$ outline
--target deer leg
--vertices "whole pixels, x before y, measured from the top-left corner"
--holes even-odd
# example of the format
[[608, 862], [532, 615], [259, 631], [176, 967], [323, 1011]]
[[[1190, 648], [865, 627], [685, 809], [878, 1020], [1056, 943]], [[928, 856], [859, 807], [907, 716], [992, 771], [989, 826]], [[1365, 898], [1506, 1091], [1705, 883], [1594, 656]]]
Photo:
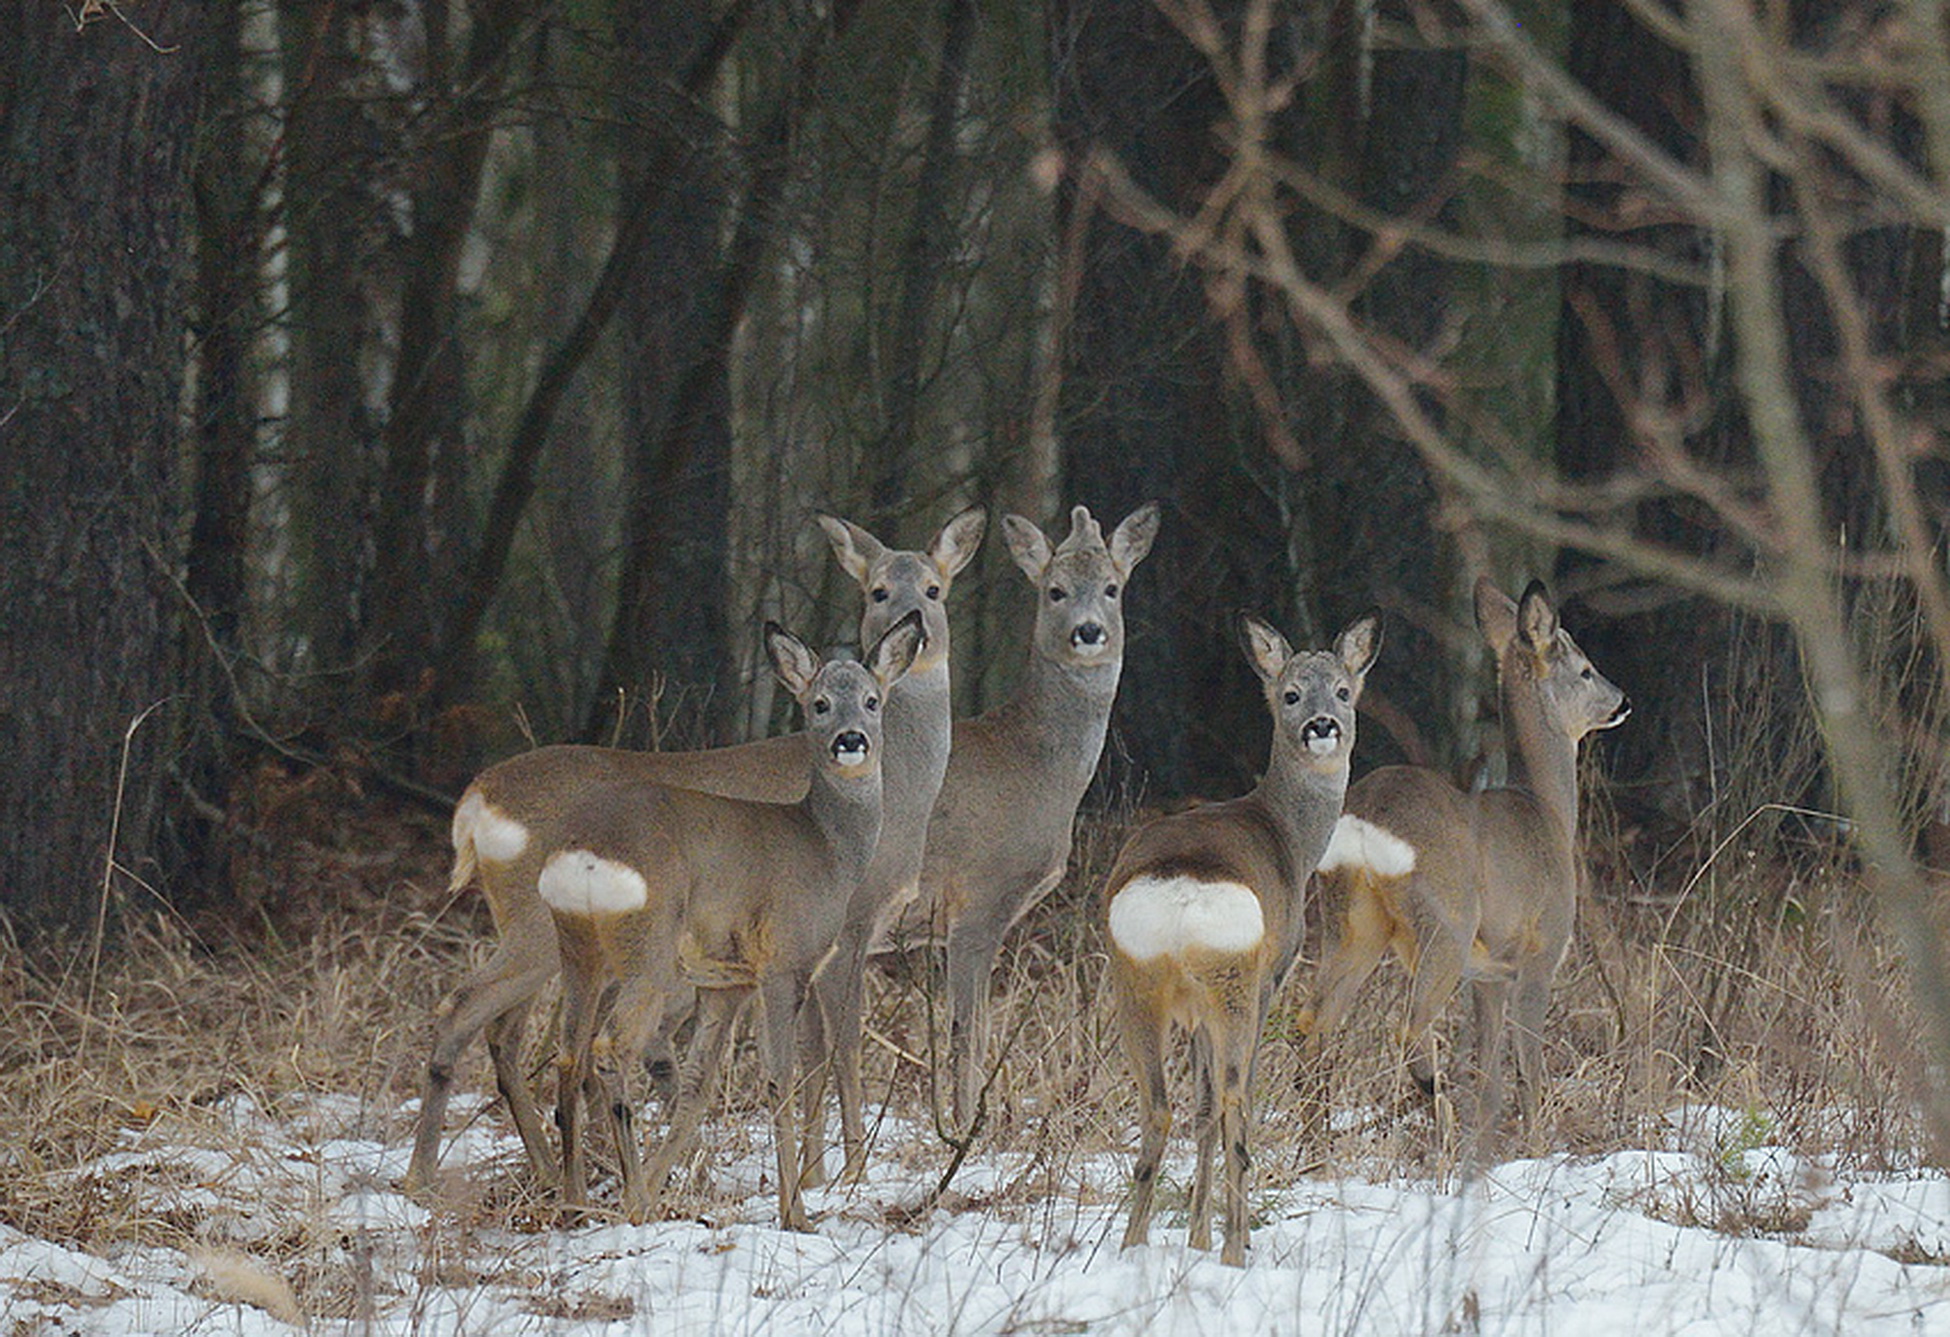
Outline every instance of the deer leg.
[[854, 1181], [864, 1172], [866, 1158], [862, 1056], [864, 1033], [864, 979], [867, 963], [867, 935], [849, 930], [842, 935], [837, 951], [814, 985], [826, 1007], [827, 1055], [833, 1081], [837, 1087], [845, 1159], [842, 1174], [843, 1180]]
[[615, 991], [610, 1028], [616, 1053], [624, 1062], [624, 1071], [606, 1094], [614, 1132], [626, 1211], [640, 1211], [647, 1198], [644, 1162], [633, 1103], [628, 1098], [626, 1077], [630, 1056], [639, 1056], [656, 1083], [655, 1067], [660, 1058], [665, 1071], [664, 1088], [658, 1094], [667, 1116], [673, 1097], [672, 1040], [670, 972], [645, 971], [635, 974]]
[[1188, 1241], [1191, 1247], [1208, 1251], [1211, 1247], [1211, 1224], [1210, 1195], [1214, 1153], [1219, 1133], [1213, 1038], [1207, 1023], [1194, 1028], [1192, 1036], [1192, 1064], [1195, 1093], [1194, 1131], [1196, 1148], [1194, 1178], [1188, 1209]]
[[1534, 1138], [1537, 1132], [1543, 1086], [1543, 1036], [1551, 989], [1551, 973], [1540, 964], [1547, 958], [1539, 956], [1520, 971], [1515, 988], [1516, 1027], [1515, 1051], [1520, 1087], [1521, 1114], [1528, 1135]]
[[543, 1127], [543, 1120], [530, 1078], [521, 1061], [527, 1019], [531, 1000], [525, 1000], [487, 1022], [483, 1032], [495, 1075], [496, 1085], [518, 1133], [536, 1178], [545, 1187], [559, 1187], [559, 1170]]
[[1130, 1214], [1122, 1242], [1123, 1249], [1146, 1243], [1157, 1177], [1169, 1132], [1171, 1116], [1164, 1064], [1165, 1019], [1132, 991], [1117, 986], [1118, 1037], [1139, 1096], [1140, 1149], [1134, 1168]]
[[680, 1068], [679, 1037], [685, 1025], [693, 1020], [696, 1007], [695, 992], [687, 987], [665, 995], [661, 1020], [646, 1039], [642, 1058], [652, 1094], [659, 1104], [663, 1117], [667, 1120], [676, 1099]]
[[1472, 1082], [1473, 1098], [1469, 1124], [1472, 1160], [1493, 1152], [1498, 1141], [1504, 1098], [1504, 1067], [1503, 1056], [1510, 988], [1508, 980], [1478, 979], [1471, 983], [1474, 1016], [1476, 1067]]
[[1227, 1162], [1223, 1209], [1224, 1231], [1221, 1262], [1229, 1266], [1243, 1266], [1248, 1245], [1250, 1169], [1250, 1100], [1257, 1032], [1245, 1017], [1232, 1017], [1218, 1040], [1213, 1058], [1217, 1071], [1218, 1130]]
[[833, 1030], [828, 996], [816, 977], [800, 1007], [797, 1024], [798, 1044], [798, 1075], [796, 1089], [802, 1123], [799, 1130], [797, 1179], [801, 1189], [825, 1185], [826, 1117], [825, 1101], [833, 1058]]
[[769, 1107], [772, 1111], [781, 1227], [806, 1234], [812, 1227], [803, 1202], [800, 1178], [802, 1170], [797, 1143], [796, 1074], [799, 1046], [806, 1027], [806, 1014], [819, 1011], [816, 999], [809, 1004], [810, 982], [788, 973], [765, 980], [760, 990], [764, 1023], [762, 1053]]
[[1440, 926], [1422, 936], [1411, 989], [1410, 1014], [1404, 1033], [1411, 1074], [1425, 1093], [1433, 1096], [1436, 1091], [1435, 1059], [1430, 1033], [1435, 1018], [1450, 1001], [1462, 980], [1470, 936], [1459, 936], [1448, 927]]
[[[440, 1136], [459, 1055], [483, 1027], [512, 1009], [521, 1007], [540, 990], [559, 969], [553, 949], [541, 961], [529, 960], [505, 947], [458, 986], [438, 1018], [422, 1101], [416, 1125], [414, 1149], [403, 1186], [411, 1193], [425, 1190], [433, 1185]], [[540, 1131], [539, 1115], [534, 1115], [534, 1128], [523, 1132], [524, 1143], [539, 1174], [548, 1179], [553, 1162]]]
[[973, 924], [964, 919], [951, 927], [945, 952], [950, 1015], [949, 1050], [953, 1122], [964, 1134], [972, 1124], [986, 1075], [989, 985], [1002, 935], [985, 924]]
[[633, 1223], [651, 1218], [659, 1205], [673, 1167], [693, 1150], [703, 1115], [706, 1094], [719, 1069], [740, 1009], [752, 993], [750, 985], [727, 988], [699, 989], [697, 996], [697, 1026], [678, 1086], [666, 1134], [647, 1172], [643, 1203], [632, 1205], [629, 1215]]
[[561, 1139], [562, 1191], [564, 1205], [573, 1211], [587, 1205], [587, 1160], [584, 1134], [581, 1126], [582, 1104], [585, 1096], [600, 1099], [600, 1091], [593, 1072], [593, 1043], [603, 1013], [602, 996], [608, 989], [590, 971], [578, 970], [565, 971], [563, 1019], [560, 1043], [556, 1120]]

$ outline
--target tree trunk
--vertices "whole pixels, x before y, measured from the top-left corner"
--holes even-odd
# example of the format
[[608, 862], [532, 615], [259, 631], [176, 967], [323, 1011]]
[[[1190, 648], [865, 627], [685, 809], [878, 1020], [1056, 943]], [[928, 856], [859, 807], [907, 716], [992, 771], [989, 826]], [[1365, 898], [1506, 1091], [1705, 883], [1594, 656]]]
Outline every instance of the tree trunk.
[[[75, 927], [92, 921], [109, 862], [157, 886], [153, 855], [163, 804], [165, 722], [144, 715], [174, 695], [170, 638], [177, 527], [182, 512], [178, 414], [189, 254], [183, 230], [207, 17], [203, 6], [156, 0], [136, 16], [160, 53], [123, 23], [104, 17], [78, 30], [71, 12], [30, 0], [0, 2], [0, 200], [0, 446], [0, 644], [0, 853], [0, 905], [11, 915]], [[131, 893], [135, 884], [121, 875], [114, 889]]]
[[892, 533], [911, 502], [908, 462], [919, 446], [915, 433], [922, 391], [924, 354], [936, 346], [929, 333], [943, 260], [952, 252], [956, 220], [948, 204], [955, 184], [956, 132], [966, 91], [977, 13], [975, 0], [945, 0], [941, 53], [921, 163], [899, 271], [899, 301], [888, 346], [883, 434], [871, 476], [869, 529]]
[[185, 680], [186, 722], [176, 773], [189, 802], [178, 806], [167, 848], [180, 877], [212, 900], [230, 899], [233, 848], [224, 818], [240, 759], [241, 689], [250, 543], [250, 520], [257, 403], [250, 370], [250, 341], [259, 319], [262, 160], [242, 147], [250, 141], [243, 84], [240, 17], [231, 13], [210, 29], [209, 115], [204, 124], [205, 142], [227, 143], [230, 151], [204, 154], [195, 171], [196, 202], [194, 475], [191, 486], [192, 518], [183, 576], [190, 607], [183, 624], [180, 652]]
[[367, 193], [371, 134], [359, 85], [366, 66], [362, 45], [371, 0], [281, 0], [286, 94], [284, 217], [289, 253], [289, 395], [281, 451], [286, 463], [289, 556], [280, 573], [287, 585], [298, 709], [333, 727], [351, 711], [361, 612], [371, 567], [376, 431], [360, 370], [375, 328], [359, 281], [376, 247], [376, 208]]
[[[642, 245], [656, 263], [637, 264], [626, 286], [617, 324], [626, 473], [623, 561], [603, 673], [586, 731], [590, 736], [615, 737], [615, 701], [646, 704], [664, 718], [630, 711], [623, 741], [639, 746], [664, 739], [665, 728], [678, 730], [668, 745], [705, 746], [724, 722], [730, 685], [725, 638], [730, 487], [730, 407], [722, 360], [710, 355], [721, 277], [719, 249], [729, 183], [720, 127], [686, 100], [657, 95], [675, 84], [710, 30], [706, 15], [685, 0], [633, 0], [622, 16], [618, 108], [624, 130], [620, 176], [623, 199], [657, 199]], [[669, 689], [653, 702], [654, 683]]]
[[[1160, 796], [1244, 789], [1264, 759], [1265, 715], [1257, 683], [1243, 660], [1231, 622], [1236, 610], [1251, 609], [1283, 622], [1291, 607], [1283, 530], [1267, 479], [1276, 467], [1229, 403], [1225, 354], [1199, 277], [1173, 258], [1164, 244], [1102, 217], [1085, 220], [1083, 267], [1069, 319], [1059, 420], [1066, 502], [1087, 504], [1107, 528], [1147, 498], [1165, 503], [1160, 536], [1129, 597], [1124, 675], [1115, 712], [1106, 781], [1115, 789], [1135, 783]], [[1152, 8], [1055, 5], [1051, 56], [1057, 132], [1074, 161], [1098, 144], [1114, 152], [1141, 185], [1171, 206], [1190, 212], [1225, 165], [1217, 135], [1224, 108], [1203, 58]], [[1064, 200], [1067, 226], [1080, 202]]]
[[[556, 414], [568, 391], [623, 300], [668, 186], [665, 179], [670, 163], [661, 159], [642, 173], [650, 192], [624, 203], [612, 248], [577, 319], [544, 359], [509, 443], [507, 460], [494, 484], [488, 511], [447, 625], [436, 687], [442, 698], [452, 702], [470, 678], [474, 638], [504, 577], [517, 526], [536, 489], [541, 460]], [[715, 20], [709, 36], [685, 68], [681, 89], [686, 96], [699, 99], [714, 84], [751, 15], [757, 0], [736, 0]]]
[[[364, 629], [368, 696], [410, 698], [422, 691], [439, 647], [451, 590], [461, 574], [453, 535], [444, 532], [441, 517], [451, 512], [437, 485], [445, 475], [435, 464], [462, 449], [465, 400], [457, 292], [462, 253], [469, 233], [513, 41], [532, 6], [528, 0], [497, 0], [473, 6], [465, 50], [451, 57], [444, 32], [429, 33], [423, 92], [435, 106], [420, 120], [425, 128], [414, 146], [422, 167], [410, 176], [413, 226], [403, 241], [399, 344], [386, 423], [378, 441], [382, 472], [374, 525], [374, 567]], [[428, 5], [426, 23], [439, 24], [446, 8]]]
[[[1457, 665], [1475, 644], [1473, 631], [1458, 644], [1441, 630], [1468, 624], [1457, 580], [1456, 550], [1440, 526], [1440, 497], [1418, 454], [1396, 429], [1391, 413], [1352, 377], [1293, 361], [1286, 375], [1300, 414], [1293, 431], [1311, 455], [1295, 486], [1304, 494], [1306, 583], [1320, 641], [1371, 606], [1387, 610], [1387, 649], [1366, 687], [1360, 769], [1393, 762], [1440, 765], [1456, 760], [1443, 747], [1456, 737]], [[1467, 56], [1462, 50], [1377, 43], [1356, 19], [1353, 6], [1341, 5], [1319, 81], [1325, 96], [1291, 120], [1295, 154], [1378, 215], [1453, 227], [1456, 158], [1462, 142]], [[1362, 322], [1408, 350], [1431, 351], [1451, 317], [1452, 276], [1447, 264], [1411, 244], [1384, 259], [1353, 303]], [[1295, 222], [1296, 248], [1335, 277], [1373, 263], [1383, 238], [1308, 214]], [[1377, 7], [1376, 22], [1409, 32], [1409, 5], [1391, 0]]]

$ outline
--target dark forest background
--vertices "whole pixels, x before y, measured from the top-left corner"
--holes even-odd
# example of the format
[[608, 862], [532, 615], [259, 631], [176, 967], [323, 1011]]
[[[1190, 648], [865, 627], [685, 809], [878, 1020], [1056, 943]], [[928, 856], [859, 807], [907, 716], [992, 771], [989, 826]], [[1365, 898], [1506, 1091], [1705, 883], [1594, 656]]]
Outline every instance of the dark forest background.
[[[1229, 626], [1246, 609], [1317, 645], [1366, 606], [1386, 610], [1388, 642], [1367, 694], [1359, 766], [1406, 758], [1475, 775], [1496, 735], [1466, 593], [1477, 575], [1553, 581], [1582, 644], [1638, 707], [1594, 752], [1624, 893], [1697, 867], [1704, 821], [1781, 850], [1816, 830], [1856, 842], [1928, 991], [1940, 988], [1925, 868], [1950, 803], [1939, 668], [1950, 640], [1943, 560], [1950, 50], [1941, 3], [1266, 0], [243, 0], [0, 0], [0, 906], [16, 923], [78, 927], [129, 903], [200, 911], [278, 895], [248, 881], [266, 810], [318, 774], [439, 811], [478, 766], [536, 740], [672, 747], [742, 739], [786, 723], [756, 647], [764, 618], [840, 641], [858, 612], [810, 517], [829, 510], [912, 547], [970, 502], [1055, 525], [1078, 502], [1109, 522], [1156, 498], [1165, 522], [1130, 591], [1131, 645], [1099, 800], [1149, 802], [1240, 791], [1264, 758], [1264, 708]], [[956, 692], [965, 712], [1000, 699], [1024, 654], [1031, 595], [994, 543], [955, 592]]]

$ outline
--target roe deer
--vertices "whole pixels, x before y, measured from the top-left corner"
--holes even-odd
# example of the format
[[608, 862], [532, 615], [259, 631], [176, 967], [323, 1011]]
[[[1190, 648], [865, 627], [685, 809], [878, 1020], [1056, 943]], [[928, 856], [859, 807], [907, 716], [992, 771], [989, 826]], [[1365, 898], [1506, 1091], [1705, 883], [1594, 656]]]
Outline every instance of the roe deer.
[[1495, 657], [1509, 772], [1505, 786], [1467, 794], [1425, 767], [1389, 766], [1365, 775], [1352, 789], [1320, 870], [1330, 938], [1340, 925], [1315, 982], [1315, 1004], [1296, 1019], [1309, 1055], [1344, 1018], [1363, 982], [1391, 947], [1413, 978], [1406, 1033], [1414, 1077], [1433, 1094], [1436, 1067], [1428, 1032], [1436, 1016], [1464, 981], [1473, 985], [1478, 1069], [1472, 1135], [1491, 1137], [1502, 1102], [1501, 1049], [1510, 989], [1516, 989], [1518, 1063], [1525, 1121], [1534, 1127], [1542, 1073], [1542, 1030], [1552, 979], [1571, 939], [1582, 867], [1578, 852], [1578, 743], [1589, 732], [1616, 726], [1630, 711], [1623, 692], [1597, 672], [1565, 629], [1542, 583], [1533, 581], [1516, 604], [1484, 577], [1475, 588], [1475, 619]]
[[[792, 1112], [799, 1015], [815, 972], [831, 953], [850, 897], [879, 840], [882, 817], [882, 696], [907, 671], [921, 646], [921, 613], [914, 609], [885, 633], [861, 663], [820, 658], [772, 623], [764, 635], [775, 671], [802, 708], [809, 763], [807, 795], [795, 804], [764, 803], [636, 781], [565, 795], [537, 885], [554, 921], [565, 982], [558, 1106], [565, 1203], [573, 1210], [586, 1201], [586, 1150], [578, 1112], [585, 1096], [612, 1115], [629, 1216], [639, 1222], [655, 1209], [669, 1171], [693, 1144], [707, 1097], [738, 1014], [755, 993], [765, 1016], [760, 1046], [774, 1126], [781, 1223], [791, 1230], [810, 1228], [800, 1191]], [[645, 1183], [627, 1102], [606, 1096], [593, 1068], [592, 1047], [610, 996], [627, 980], [638, 1016], [618, 1016], [621, 1031], [652, 1025], [680, 986], [696, 989], [697, 1029], [670, 1114], [669, 1129]]]
[[1144, 823], [1124, 844], [1103, 891], [1116, 1025], [1139, 1094], [1141, 1140], [1124, 1248], [1146, 1242], [1157, 1175], [1172, 1120], [1164, 1057], [1174, 1022], [1190, 1033], [1196, 1098], [1197, 1165], [1190, 1203], [1190, 1244], [1211, 1248], [1210, 1191], [1214, 1145], [1225, 1148], [1223, 1263], [1242, 1266], [1248, 1242], [1247, 1177], [1252, 1084], [1257, 1050], [1268, 1009], [1302, 942], [1307, 884], [1340, 815], [1355, 735], [1355, 705], [1380, 643], [1380, 618], [1371, 612], [1342, 631], [1332, 652], [1293, 652], [1278, 631], [1250, 617], [1242, 619], [1243, 640], [1274, 717], [1268, 767], [1256, 788], [1240, 798], [1195, 807]]
[[[631, 783], [667, 783], [730, 797], [789, 803], [805, 796], [809, 761], [806, 735], [796, 733], [700, 752], [656, 753], [576, 745], [545, 746], [492, 765], [475, 778], [456, 810], [453, 826], [455, 861], [449, 888], [456, 893], [477, 877], [495, 922], [496, 952], [459, 985], [438, 1013], [412, 1158], [404, 1184], [410, 1192], [431, 1187], [455, 1062], [484, 1026], [499, 1089], [537, 1174], [546, 1183], [554, 1178], [553, 1158], [518, 1054], [527, 1006], [558, 970], [556, 936], [535, 886], [547, 845], [540, 830], [560, 807], [562, 795], [590, 787]], [[827, 515], [818, 518], [838, 558], [864, 594], [861, 643], [869, 646], [908, 611], [920, 611], [925, 643], [911, 671], [887, 694], [883, 766], [889, 793], [883, 837], [861, 892], [915, 878], [926, 825], [945, 765], [951, 725], [946, 597], [953, 578], [973, 558], [985, 528], [985, 511], [975, 506], [950, 519], [925, 552], [889, 549], [859, 526]]]
[[919, 898], [880, 937], [887, 950], [923, 941], [945, 930], [950, 1020], [949, 1058], [955, 1119], [965, 1126], [972, 1118], [985, 1060], [989, 979], [1007, 930], [1059, 882], [1069, 857], [1075, 811], [1096, 770], [1121, 672], [1125, 633], [1121, 597], [1134, 568], [1150, 550], [1158, 527], [1158, 507], [1148, 502], [1123, 519], [1106, 543], [1098, 523], [1082, 505], [1072, 509], [1070, 534], [1054, 549], [1038, 526], [1016, 514], [1004, 517], [1003, 530], [1011, 555], [1039, 594], [1027, 668], [1014, 698], [974, 719], [956, 721], [948, 766], [928, 831]]

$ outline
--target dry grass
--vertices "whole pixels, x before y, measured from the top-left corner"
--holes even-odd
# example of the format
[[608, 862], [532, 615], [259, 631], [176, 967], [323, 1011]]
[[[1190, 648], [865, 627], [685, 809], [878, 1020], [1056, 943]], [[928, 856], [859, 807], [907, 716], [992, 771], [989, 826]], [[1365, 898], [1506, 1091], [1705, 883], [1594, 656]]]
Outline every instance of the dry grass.
[[[444, 905], [444, 852], [437, 822], [401, 822], [367, 809], [346, 832], [389, 858], [331, 859], [313, 838], [276, 868], [282, 896], [243, 930], [135, 916], [92, 976], [83, 951], [53, 958], [83, 963], [62, 971], [30, 965], [14, 945], [0, 957], [0, 1098], [11, 1150], [0, 1162], [0, 1223], [96, 1252], [138, 1242], [193, 1250], [227, 1243], [219, 1207], [192, 1205], [159, 1214], [141, 1178], [90, 1170], [143, 1129], [198, 1147], [239, 1136], [219, 1108], [244, 1097], [265, 1111], [333, 1110], [316, 1135], [406, 1137], [432, 1006], [487, 944], [475, 898]], [[1725, 1193], [1660, 1208], [1730, 1230], [1791, 1229], [1765, 1195], [1743, 1195], [1737, 1152], [1763, 1142], [1868, 1168], [1913, 1161], [1922, 1135], [1908, 1079], [1916, 1052], [1899, 966], [1870, 924], [1866, 892], [1839, 849], [1784, 850], [1776, 825], [1752, 820], [1705, 864], [1655, 885], [1612, 874], [1593, 887], [1555, 998], [1542, 1126], [1526, 1150], [1583, 1154], [1680, 1142], [1726, 1159]], [[1085, 825], [1077, 873], [1014, 935], [997, 980], [996, 1036], [1007, 1038], [977, 1158], [1000, 1156], [1008, 1171], [980, 1192], [945, 1200], [968, 1210], [1077, 1198], [1076, 1158], [1131, 1149], [1135, 1103], [1109, 1028], [1093, 896], [1126, 820], [1115, 816]], [[1301, 1126], [1284, 1010], [1274, 1017], [1260, 1072], [1259, 1175], [1268, 1187], [1319, 1171], [1421, 1176], [1445, 1173], [1453, 1150], [1405, 1074], [1394, 1036], [1402, 1015], [1401, 976], [1390, 968], [1372, 981], [1352, 1023], [1328, 1050], [1335, 1120], [1317, 1137]], [[932, 1097], [927, 1063], [941, 1019], [921, 982], [879, 971], [869, 989], [868, 1098], [922, 1123]], [[310, 1313], [356, 1313], [361, 1302], [356, 1262], [320, 1263], [332, 1250], [323, 1225], [252, 1243], [254, 1254], [288, 1264]], [[543, 1229], [551, 1217], [514, 1164], [469, 1178], [475, 1197], [440, 1219], [461, 1233], [489, 1226]], [[727, 1074], [726, 1098], [743, 1117], [713, 1117], [705, 1141], [722, 1152], [758, 1134], [756, 1063], [745, 1044]], [[875, 1153], [938, 1174], [948, 1148], [886, 1140]], [[462, 1089], [488, 1089], [478, 1049], [461, 1076]], [[1685, 1121], [1694, 1106], [1739, 1112], [1733, 1121]], [[1627, 855], [1604, 847], [1595, 866], [1621, 870]], [[1601, 813], [1593, 838], [1621, 840]]]

